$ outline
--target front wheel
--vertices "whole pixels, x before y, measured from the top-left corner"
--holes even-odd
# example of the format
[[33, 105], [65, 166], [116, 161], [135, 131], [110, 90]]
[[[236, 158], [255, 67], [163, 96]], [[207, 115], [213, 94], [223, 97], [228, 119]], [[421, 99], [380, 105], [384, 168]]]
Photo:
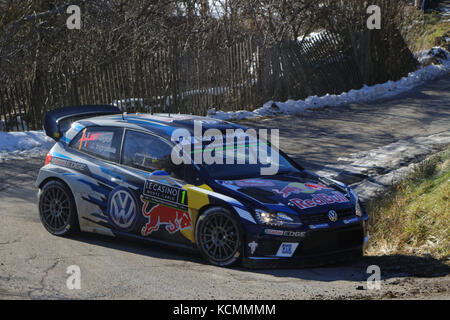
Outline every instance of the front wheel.
[[40, 192], [39, 199], [39, 206], [40, 220], [44, 226], [51, 234], [59, 236], [67, 235], [78, 229], [78, 222], [75, 204], [71, 191], [66, 185], [59, 181], [53, 180], [45, 184]]
[[219, 207], [214, 207], [206, 210], [198, 219], [196, 226], [196, 241], [202, 255], [208, 262], [214, 265], [226, 267], [236, 264], [240, 260], [242, 253], [241, 246], [241, 232], [238, 224], [234, 216], [231, 215], [226, 209]]

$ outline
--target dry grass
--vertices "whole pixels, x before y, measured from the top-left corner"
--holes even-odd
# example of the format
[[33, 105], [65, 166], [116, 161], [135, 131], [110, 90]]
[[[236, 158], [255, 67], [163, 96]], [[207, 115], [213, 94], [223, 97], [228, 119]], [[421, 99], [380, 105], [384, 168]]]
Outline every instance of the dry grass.
[[425, 14], [422, 12], [411, 7], [407, 7], [404, 13], [402, 25], [402, 33], [412, 52], [416, 52], [429, 49], [436, 46], [441, 46], [448, 49], [449, 45], [445, 40], [445, 36], [450, 37], [450, 22], [446, 21], [442, 17], [437, 11]]
[[450, 252], [450, 201], [449, 197], [450, 187], [450, 147], [446, 151], [418, 165], [408, 177], [388, 190], [385, 194], [370, 202], [368, 208], [370, 216], [369, 230], [370, 240], [367, 254], [398, 254], [430, 255], [439, 259], [448, 260]]

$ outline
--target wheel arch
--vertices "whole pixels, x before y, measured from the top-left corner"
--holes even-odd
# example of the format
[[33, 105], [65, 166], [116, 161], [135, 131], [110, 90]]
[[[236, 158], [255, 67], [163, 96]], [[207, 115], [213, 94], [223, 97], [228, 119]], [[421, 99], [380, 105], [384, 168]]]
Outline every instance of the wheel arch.
[[211, 208], [216, 207], [222, 207], [226, 209], [238, 218], [239, 218], [239, 216], [235, 209], [230, 205], [229, 204], [224, 202], [225, 203], [215, 202], [217, 203], [212, 202], [214, 203], [210, 203], [200, 208], [199, 211], [198, 216], [202, 215], [205, 211]]
[[206, 205], [200, 208], [196, 217], [194, 226], [193, 227], [195, 243], [197, 245], [196, 233], [195, 231], [197, 227], [197, 223], [199, 219], [208, 209], [216, 207], [223, 208], [225, 209], [235, 218], [242, 235], [245, 234], [245, 230], [244, 225], [242, 219], [243, 219], [232, 205], [226, 202], [214, 202]]
[[198, 211], [196, 222], [194, 228], [196, 227], [197, 221], [200, 216], [205, 213], [205, 211], [211, 208], [216, 207], [220, 207], [225, 209], [231, 214], [235, 217], [238, 223], [241, 224], [241, 218], [236, 210], [233, 206], [226, 202], [220, 202], [212, 202], [201, 207]]
[[73, 229], [74, 227], [76, 231], [82, 230], [80, 229], [79, 214], [78, 207], [76, 198], [73, 190], [67, 182], [63, 179], [59, 177], [55, 176], [50, 176], [46, 178], [38, 185], [39, 190], [39, 194], [44, 186], [48, 183], [54, 181], [58, 182], [65, 186], [69, 191], [71, 193], [68, 195], [72, 197], [75, 213], [75, 219]]

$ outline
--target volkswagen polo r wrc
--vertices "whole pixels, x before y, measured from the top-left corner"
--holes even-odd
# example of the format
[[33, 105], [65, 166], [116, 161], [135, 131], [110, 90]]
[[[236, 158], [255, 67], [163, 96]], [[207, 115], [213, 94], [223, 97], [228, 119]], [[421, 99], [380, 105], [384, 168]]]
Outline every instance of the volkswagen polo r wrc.
[[[179, 247], [199, 252], [207, 262], [220, 266], [229, 266], [240, 263], [248, 267], [260, 267], [277, 266], [286, 263], [291, 266], [319, 265], [359, 257], [367, 240], [365, 231], [368, 216], [355, 193], [342, 183], [321, 177], [303, 168], [281, 151], [271, 147], [267, 141], [256, 141], [267, 146], [269, 154], [278, 156], [279, 168], [275, 175], [261, 175], [262, 164], [233, 164], [184, 162], [176, 164], [171, 155], [176, 144], [171, 137], [176, 129], [182, 129], [192, 134], [194, 143], [195, 137], [194, 126], [200, 123], [203, 131], [211, 129], [227, 132], [246, 128], [228, 122], [191, 115], [149, 114], [127, 114], [112, 106], [91, 105], [64, 108], [47, 112], [44, 121], [45, 133], [57, 141], [46, 157], [44, 166], [40, 169], [37, 180], [39, 213], [42, 224], [52, 235], [63, 236], [79, 230], [112, 236], [125, 236]], [[237, 141], [225, 147], [235, 156], [246, 158], [250, 143], [241, 144]], [[200, 150], [209, 146], [202, 141]], [[229, 152], [222, 152], [220, 156], [227, 157]], [[195, 149], [187, 157], [194, 157]]]

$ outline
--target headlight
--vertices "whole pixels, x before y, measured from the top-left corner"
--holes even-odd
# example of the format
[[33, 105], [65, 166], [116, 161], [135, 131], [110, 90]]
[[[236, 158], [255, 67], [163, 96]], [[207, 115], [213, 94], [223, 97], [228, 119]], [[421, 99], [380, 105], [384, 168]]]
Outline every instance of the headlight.
[[277, 212], [277, 213], [265, 211], [265, 210], [256, 209], [255, 212], [257, 220], [259, 223], [264, 225], [284, 227], [293, 228], [298, 227], [302, 225], [301, 221], [296, 217], [295, 218], [285, 213]]
[[349, 188], [349, 191], [352, 196], [355, 200], [356, 201], [355, 210], [357, 216], [362, 217], [362, 211], [361, 206], [359, 200], [359, 198], [353, 190]]
[[357, 199], [355, 207], [355, 211], [357, 216], [362, 217], [362, 210], [358, 199]]

